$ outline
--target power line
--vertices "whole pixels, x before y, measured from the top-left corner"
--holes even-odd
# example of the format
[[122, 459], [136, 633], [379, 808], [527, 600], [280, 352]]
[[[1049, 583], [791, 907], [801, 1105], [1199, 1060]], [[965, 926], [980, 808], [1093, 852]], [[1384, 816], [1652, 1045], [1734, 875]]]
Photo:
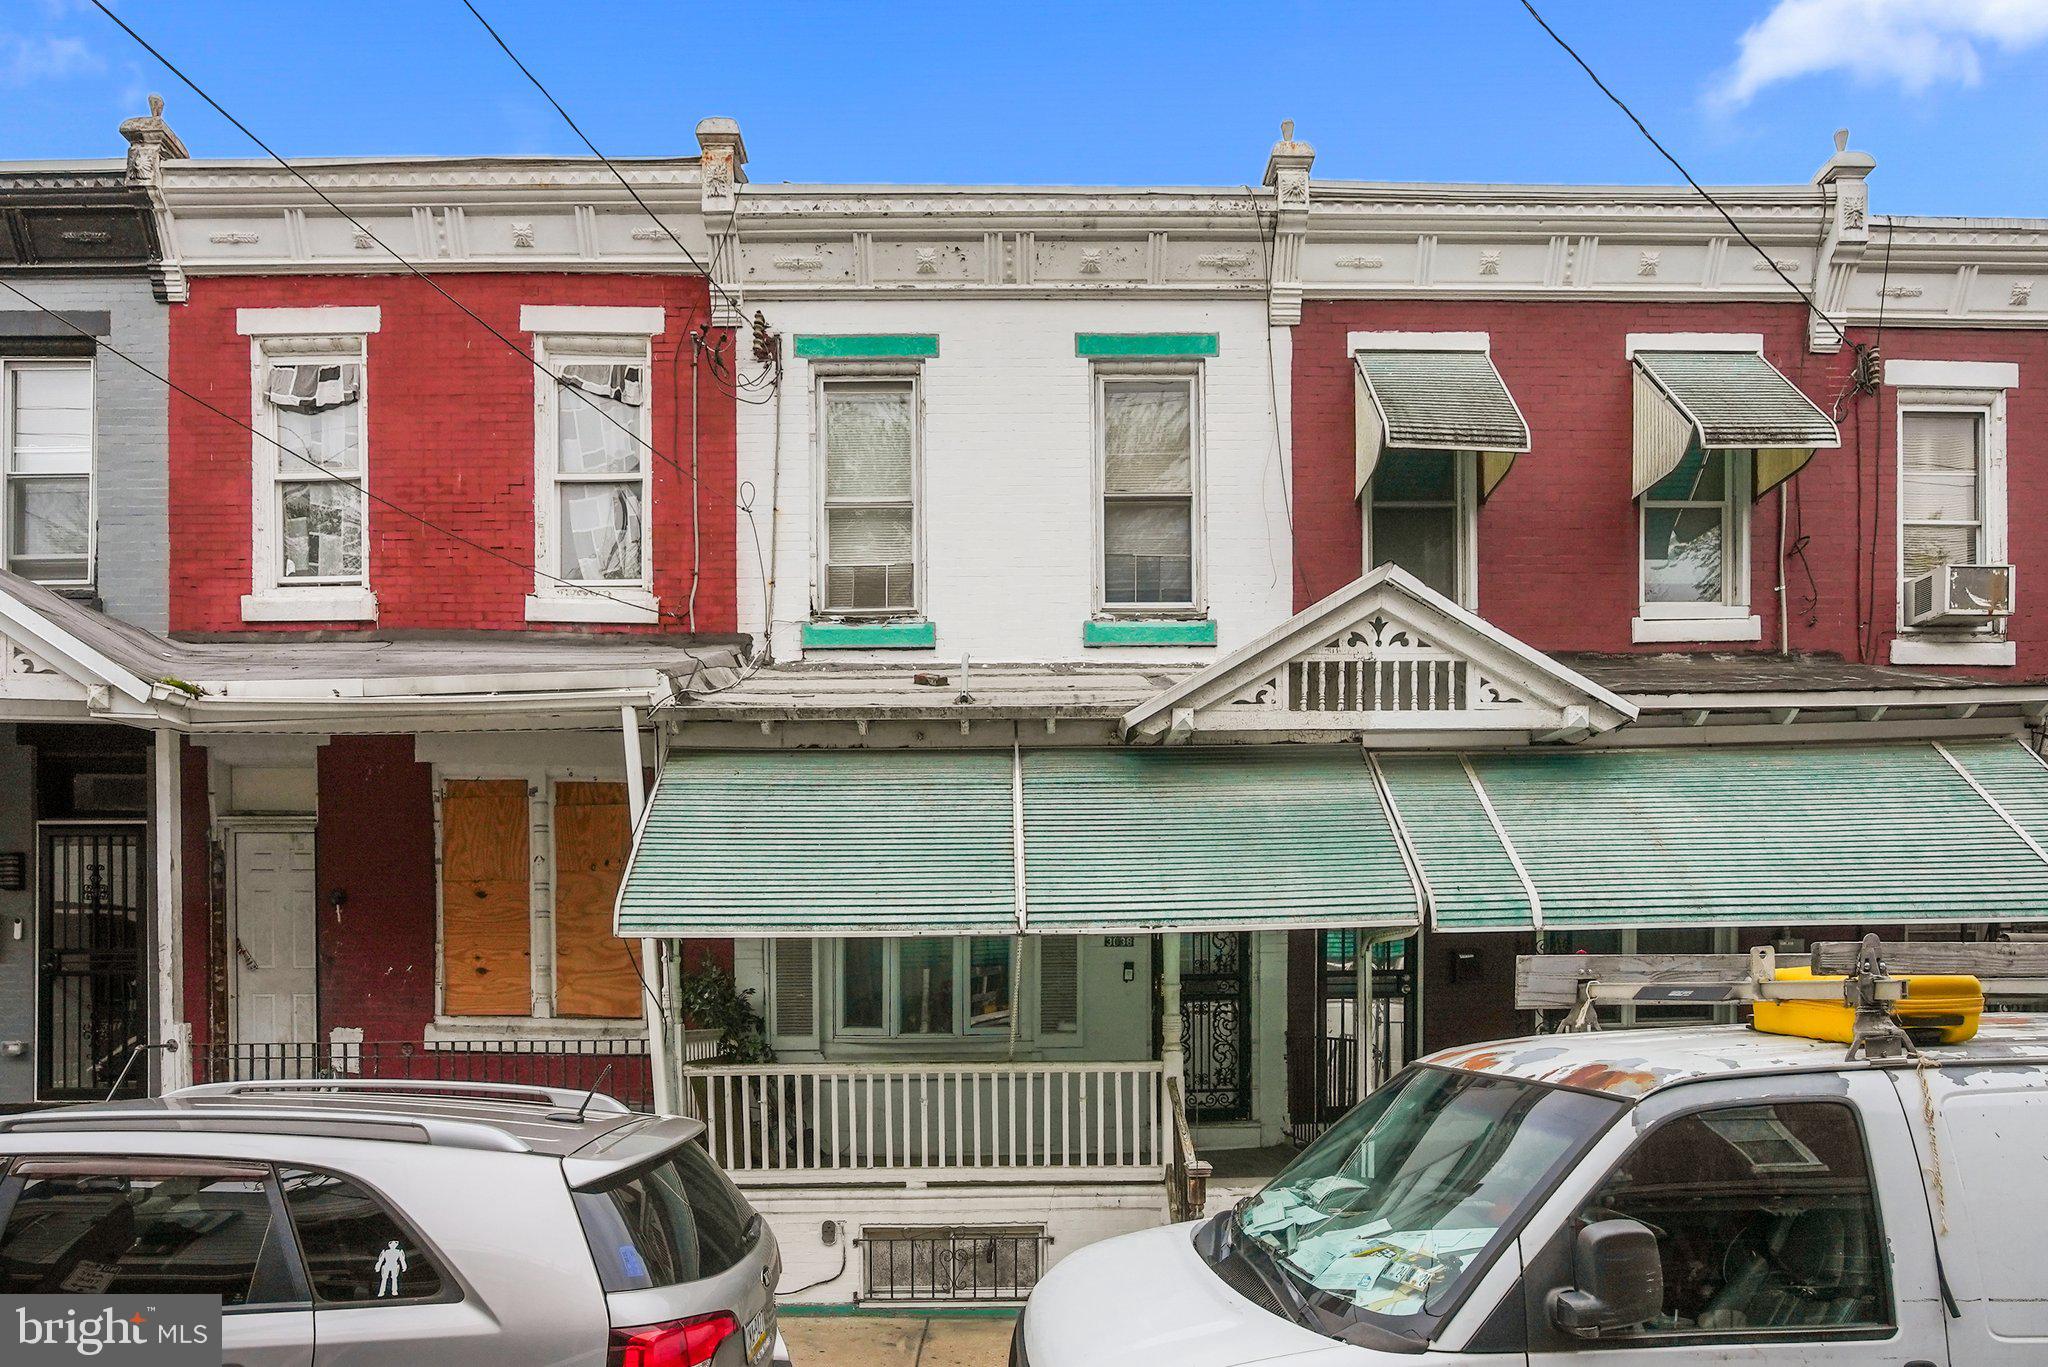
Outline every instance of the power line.
[[1828, 325], [1841, 343], [1850, 344], [1846, 334], [1818, 305], [1741, 226], [1725, 207], [1709, 193], [1655, 136], [1634, 112], [1601, 78], [1586, 61], [1543, 17], [1529, 0], [1521, 0], [1523, 7], [1556, 44], [1580, 67], [1602, 93], [1629, 119], [1648, 142], [1727, 223], [1732, 230], [1761, 257], [1775, 275], [1804, 301], [1811, 312]]
[[461, 0], [465, 7], [518, 69], [564, 120], [593, 156], [601, 161], [633, 199], [663, 231], [691, 265], [705, 275], [710, 287], [729, 303], [736, 312], [743, 312], [741, 302], [718, 282], [713, 272], [702, 265], [672, 229], [650, 207], [612, 161], [598, 148], [546, 86], [509, 46], [505, 40], [470, 0]]
[[[644, 606], [546, 572], [534, 565], [445, 526], [369, 489], [361, 480], [338, 475], [319, 462], [222, 409], [74, 322], [71, 318], [27, 294], [2, 277], [0, 286], [94, 345], [154, 379], [173, 392], [315, 470], [431, 531], [558, 585], [638, 611]], [[656, 617], [682, 622], [682, 615], [654, 609]]]
[[[205, 91], [180, 68], [100, 0], [90, 2], [214, 110], [372, 243], [510, 350], [528, 362], [535, 371], [562, 389], [569, 388], [567, 382], [455, 296], [385, 242]], [[679, 462], [659, 451], [648, 441], [600, 406], [592, 404], [591, 408], [634, 443], [687, 479], [696, 480]]]

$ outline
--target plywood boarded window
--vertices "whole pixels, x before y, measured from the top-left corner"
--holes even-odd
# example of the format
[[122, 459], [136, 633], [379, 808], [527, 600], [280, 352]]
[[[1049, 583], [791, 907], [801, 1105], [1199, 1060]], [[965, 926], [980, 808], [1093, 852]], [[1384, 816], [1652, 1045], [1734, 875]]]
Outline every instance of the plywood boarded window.
[[524, 779], [447, 780], [442, 794], [442, 917], [445, 1014], [452, 1016], [526, 1016], [532, 1011], [531, 938], [531, 881], [528, 786]]
[[555, 999], [558, 1016], [622, 1018], [641, 1015], [637, 943], [613, 935], [613, 906], [632, 842], [625, 786], [619, 783], [562, 781], [554, 788], [555, 889]]

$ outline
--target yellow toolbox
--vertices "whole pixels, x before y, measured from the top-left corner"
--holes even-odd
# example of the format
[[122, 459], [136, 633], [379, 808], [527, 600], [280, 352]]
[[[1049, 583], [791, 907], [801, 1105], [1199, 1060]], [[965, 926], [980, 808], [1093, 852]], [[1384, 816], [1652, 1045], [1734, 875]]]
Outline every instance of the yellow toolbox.
[[[1985, 1004], [1982, 984], [1977, 977], [1953, 975], [1911, 975], [1903, 978], [1905, 996], [1892, 1007], [1893, 1020], [1918, 1044], [1958, 1044], [1975, 1036]], [[1753, 1028], [1762, 1032], [1847, 1043], [1854, 1039], [1855, 1012], [1843, 1001], [1757, 1001], [1753, 1005]], [[1783, 967], [1775, 974], [1778, 981], [1844, 981], [1839, 975], [1815, 975], [1809, 968]]]

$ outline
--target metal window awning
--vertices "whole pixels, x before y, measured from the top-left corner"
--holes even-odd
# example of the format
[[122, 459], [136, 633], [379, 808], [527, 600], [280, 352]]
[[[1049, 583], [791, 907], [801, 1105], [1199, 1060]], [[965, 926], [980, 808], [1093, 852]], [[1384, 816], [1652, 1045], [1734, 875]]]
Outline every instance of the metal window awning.
[[1002, 751], [917, 751], [685, 752], [668, 758], [642, 822], [617, 902], [616, 931], [623, 937], [1016, 933], [1012, 752]]
[[1590, 750], [1565, 752], [1384, 753], [1375, 756], [1439, 928], [1460, 930], [2015, 920], [2048, 917], [2048, 766], [2014, 740]]
[[1836, 423], [1759, 353], [1728, 351], [1643, 351], [1634, 356], [1634, 494], [1639, 497], [1675, 470], [1694, 443], [1705, 449], [1754, 449], [1753, 495], [1758, 498], [1803, 468], [1816, 449], [1841, 445]]
[[1045, 750], [1023, 754], [1023, 814], [1028, 930], [1043, 933], [1280, 928], [1413, 926], [1420, 916], [1419, 898], [1371, 770], [1353, 746], [1249, 746], [1206, 749]]
[[1168, 930], [1411, 927], [1420, 919], [1420, 898], [1371, 769], [1355, 746], [1245, 747], [1209, 750], [764, 751], [683, 753], [668, 760], [639, 832], [618, 900], [617, 932], [624, 937], [1133, 933]]
[[1516, 454], [1530, 450], [1529, 428], [1489, 355], [1483, 350], [1402, 350], [1362, 350], [1355, 354], [1356, 474], [1354, 494], [1363, 494], [1386, 450], [1405, 449], [1475, 452], [1480, 462], [1480, 496], [1488, 495], [1512, 467]]

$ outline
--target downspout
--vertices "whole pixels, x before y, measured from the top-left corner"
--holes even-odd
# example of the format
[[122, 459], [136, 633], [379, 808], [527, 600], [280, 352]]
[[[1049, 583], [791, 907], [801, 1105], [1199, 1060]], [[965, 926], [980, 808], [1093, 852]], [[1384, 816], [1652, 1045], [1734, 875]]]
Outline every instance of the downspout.
[[[674, 1079], [670, 1074], [666, 1003], [668, 979], [666, 941], [643, 937], [640, 941], [640, 978], [649, 1044], [649, 1061], [652, 1077], [654, 1110], [660, 1114], [674, 1114]], [[638, 839], [646, 810], [638, 709], [629, 704], [620, 707], [630, 828]]]
[[689, 334], [692, 345], [690, 410], [691, 431], [689, 476], [691, 485], [692, 519], [692, 571], [686, 607], [686, 618], [689, 631], [694, 634], [697, 629], [695, 606], [701, 572], [702, 516], [701, 483], [699, 472], [700, 420], [699, 415], [699, 372], [704, 346], [703, 331], [697, 330]]

